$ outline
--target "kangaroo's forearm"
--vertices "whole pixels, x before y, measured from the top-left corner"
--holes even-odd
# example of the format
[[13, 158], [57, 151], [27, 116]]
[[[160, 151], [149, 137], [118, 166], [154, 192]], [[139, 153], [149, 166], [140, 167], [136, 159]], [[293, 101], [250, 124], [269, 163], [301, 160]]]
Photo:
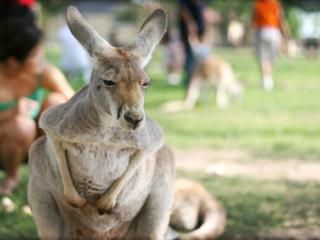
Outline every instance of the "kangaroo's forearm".
[[129, 162], [129, 164], [122, 177], [117, 180], [114, 182], [114, 186], [112, 187], [116, 192], [120, 193], [120, 192], [125, 184], [127, 183], [134, 174], [141, 163], [145, 159], [145, 155], [147, 155], [141, 151], [136, 152], [131, 158]]
[[63, 187], [64, 194], [68, 200], [72, 203], [76, 205], [80, 205], [83, 201], [79, 194], [76, 190], [73, 183], [69, 169], [65, 152], [61, 145], [57, 140], [53, 139], [51, 139], [52, 144], [55, 156], [57, 160], [58, 164], [59, 171], [62, 179]]

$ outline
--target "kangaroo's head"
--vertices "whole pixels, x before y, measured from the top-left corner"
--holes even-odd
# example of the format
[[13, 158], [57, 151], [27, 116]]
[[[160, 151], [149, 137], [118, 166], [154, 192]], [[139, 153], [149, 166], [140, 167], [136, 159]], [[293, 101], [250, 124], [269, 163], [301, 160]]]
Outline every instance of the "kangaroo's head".
[[70, 6], [67, 11], [67, 23], [72, 33], [76, 38], [88, 52], [94, 61], [93, 70], [89, 87], [89, 93], [92, 100], [100, 111], [102, 111], [110, 116], [118, 126], [131, 130], [137, 129], [143, 125], [145, 119], [144, 106], [144, 92], [150, 83], [150, 79], [143, 69], [148, 62], [155, 47], [161, 39], [166, 29], [166, 15], [164, 11], [160, 9], [153, 12], [143, 23], [137, 36], [130, 45], [118, 48], [113, 47], [104, 39], [88, 24], [75, 7]]

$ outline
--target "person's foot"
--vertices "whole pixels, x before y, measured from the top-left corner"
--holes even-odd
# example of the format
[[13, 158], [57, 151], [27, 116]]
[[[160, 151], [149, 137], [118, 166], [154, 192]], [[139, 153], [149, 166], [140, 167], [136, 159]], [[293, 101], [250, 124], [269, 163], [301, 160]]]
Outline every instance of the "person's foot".
[[264, 76], [262, 82], [263, 82], [263, 86], [266, 91], [270, 91], [273, 90], [273, 80], [271, 76]]
[[2, 183], [1, 181], [0, 188], [0, 194], [5, 195], [11, 195], [14, 189], [17, 187], [18, 181], [16, 178], [6, 178]]

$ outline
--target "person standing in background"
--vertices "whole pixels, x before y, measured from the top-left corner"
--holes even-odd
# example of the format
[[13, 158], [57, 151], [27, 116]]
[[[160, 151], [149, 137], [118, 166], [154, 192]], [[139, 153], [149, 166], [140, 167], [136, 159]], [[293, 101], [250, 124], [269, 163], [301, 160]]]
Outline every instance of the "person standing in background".
[[252, 25], [255, 29], [255, 44], [257, 55], [258, 61], [261, 69], [262, 75], [262, 84], [264, 89], [269, 91], [273, 89], [274, 85], [272, 74], [272, 65], [277, 53], [278, 48], [282, 39], [281, 32], [287, 40], [289, 36], [289, 30], [288, 26], [285, 21], [282, 7], [278, 0], [255, 0], [254, 3], [252, 13]]
[[199, 0], [179, 0], [178, 12], [179, 22], [179, 26], [181, 38], [183, 44], [183, 48], [185, 53], [185, 61], [184, 65], [185, 75], [184, 83], [186, 87], [188, 87], [191, 76], [192, 71], [194, 66], [196, 62], [196, 59], [193, 52], [192, 47], [191, 41], [202, 43], [204, 41], [206, 30], [204, 15], [204, 5], [203, 1]]

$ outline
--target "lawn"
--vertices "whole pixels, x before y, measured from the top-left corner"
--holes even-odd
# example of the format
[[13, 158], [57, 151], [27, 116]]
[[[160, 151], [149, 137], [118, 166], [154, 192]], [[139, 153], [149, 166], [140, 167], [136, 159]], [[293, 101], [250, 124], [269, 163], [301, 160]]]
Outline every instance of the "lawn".
[[320, 113], [319, 109], [320, 103], [320, 78], [319, 74], [320, 62], [316, 59], [309, 59], [302, 57], [291, 59], [283, 57], [278, 60], [274, 70], [276, 90], [272, 92], [266, 92], [260, 89], [259, 72], [252, 52], [247, 49], [236, 50], [232, 49], [216, 49], [217, 55], [231, 62], [237, 76], [243, 83], [245, 87], [244, 97], [227, 109], [217, 109], [214, 104], [214, 92], [209, 92], [203, 97], [194, 111], [187, 111], [171, 114], [164, 114], [159, 111], [159, 105], [169, 100], [176, 99], [182, 99], [184, 95], [184, 88], [168, 86], [165, 80], [165, 76], [160, 65], [155, 62], [148, 68], [153, 82], [152, 87], [148, 90], [146, 98], [146, 108], [149, 114], [159, 121], [165, 131], [167, 143], [175, 147], [184, 148], [196, 147], [205, 148], [240, 148], [250, 151], [258, 156], [280, 158], [320, 159], [320, 148], [317, 140], [320, 136]]
[[[224, 234], [220, 239], [241, 239], [245, 240], [256, 239], [275, 239], [270, 235], [277, 230], [285, 231], [291, 229], [319, 229], [320, 225], [320, 207], [319, 203], [320, 197], [320, 184], [313, 182], [301, 183], [286, 181], [274, 181], [254, 180], [240, 177], [228, 178], [205, 176], [195, 173], [180, 172], [180, 174], [200, 181], [210, 192], [223, 202], [227, 212], [227, 226]], [[312, 239], [320, 239], [319, 235], [315, 238], [309, 238]], [[304, 239], [309, 239], [306, 235]], [[279, 239], [289, 239], [286, 237]]]
[[[184, 149], [197, 148], [241, 149], [251, 152], [256, 157], [269, 157], [283, 161], [289, 158], [296, 158], [303, 160], [320, 160], [320, 154], [319, 138], [320, 134], [320, 97], [319, 60], [300, 57], [293, 59], [282, 57], [278, 59], [275, 68], [276, 90], [272, 92], [265, 92], [260, 89], [259, 76], [256, 63], [252, 53], [249, 49], [214, 49], [215, 53], [231, 62], [237, 76], [244, 84], [246, 89], [243, 98], [227, 109], [217, 109], [214, 104], [214, 93], [209, 92], [208, 96], [203, 96], [194, 111], [188, 111], [171, 114], [164, 114], [159, 111], [160, 105], [168, 100], [182, 99], [184, 95], [184, 89], [180, 86], [171, 87], [166, 83], [160, 51], [158, 50], [147, 70], [152, 80], [152, 86], [146, 91], [146, 111], [159, 122], [165, 131], [166, 143], [176, 148]], [[185, 172], [179, 171], [179, 175], [187, 176], [198, 180], [223, 202], [227, 210], [228, 220], [226, 232], [221, 239], [252, 239], [277, 229], [283, 229], [313, 227], [320, 228], [320, 184], [315, 182], [300, 183], [285, 181], [256, 180], [243, 177], [235, 177], [229, 178], [205, 176], [197, 172]], [[12, 198], [18, 206], [17, 210], [9, 214], [0, 206], [0, 239], [32, 239], [36, 238], [35, 228], [31, 217], [22, 213], [21, 208], [26, 202], [27, 166], [21, 167], [21, 185]], [[57, 53], [48, 51], [50, 61], [57, 62]], [[76, 89], [80, 87], [78, 81], [72, 82]]]
[[[312, 182], [304, 183], [300, 183], [284, 181], [270, 181], [254, 180], [240, 177], [230, 178], [212, 177], [200, 175], [199, 173], [183, 172], [179, 171], [178, 175], [189, 177], [199, 181], [214, 195], [223, 203], [227, 211], [227, 219], [228, 217], [226, 232], [220, 239], [252, 239], [266, 235], [272, 230], [282, 229], [303, 228], [309, 227], [316, 228], [320, 228], [320, 184]], [[36, 239], [36, 233], [34, 224], [31, 216], [24, 214], [21, 209], [26, 203], [27, 168], [23, 167], [20, 172], [22, 177], [22, 184], [12, 198], [17, 205], [17, 210], [11, 213], [6, 213], [2, 207], [0, 207], [0, 240]]]

